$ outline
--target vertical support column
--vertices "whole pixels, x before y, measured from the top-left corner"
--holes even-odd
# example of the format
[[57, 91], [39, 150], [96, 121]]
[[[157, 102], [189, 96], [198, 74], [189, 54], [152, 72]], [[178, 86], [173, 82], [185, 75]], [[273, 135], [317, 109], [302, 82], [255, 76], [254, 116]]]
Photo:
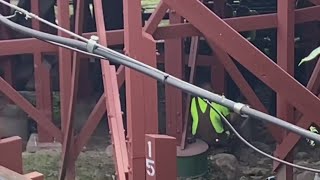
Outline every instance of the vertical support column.
[[[295, 0], [278, 0], [278, 19], [277, 42], [278, 40], [277, 47], [277, 62], [280, 67], [287, 71], [290, 75], [294, 76], [294, 31], [295, 27], [294, 18]], [[277, 96], [277, 115], [278, 117], [287, 121], [293, 123], [294, 117], [294, 110], [292, 106], [285, 100], [281, 96]], [[293, 171], [292, 167], [284, 166], [278, 170], [277, 175], [277, 179], [289, 180], [293, 180]], [[292, 155], [289, 155], [287, 160], [292, 160]], [[283, 138], [286, 136], [287, 132], [284, 131]]]
[[[193, 84], [195, 76], [196, 76], [196, 61], [198, 53], [199, 41], [199, 36], [195, 36], [191, 38], [190, 52], [189, 53], [188, 65], [190, 68], [189, 83]], [[182, 150], [186, 148], [186, 144], [187, 134], [189, 126], [190, 111], [191, 101], [191, 94], [189, 94], [187, 95], [186, 104], [186, 108], [184, 112], [184, 119], [182, 136], [181, 141], [181, 145], [180, 147]]]
[[158, 135], [146, 134], [145, 138], [146, 158], [146, 180], [174, 180], [177, 178], [176, 149], [176, 139], [172, 137], [165, 135]]
[[[145, 133], [158, 133], [157, 90], [157, 85], [156, 81], [128, 68], [125, 68], [125, 78], [127, 115], [128, 135], [129, 163], [130, 167], [129, 178], [130, 180], [145, 179], [145, 158], [144, 137]], [[124, 35], [125, 53], [131, 57], [135, 58], [142, 61], [147, 64], [156, 67], [156, 49], [155, 42], [145, 34], [142, 35], [141, 0], [123, 0], [124, 11]]]
[[[166, 117], [166, 134], [174, 137], [177, 139], [177, 143], [180, 143], [181, 139], [182, 130], [183, 112], [183, 95], [182, 91], [172, 86], [166, 85], [165, 89]], [[170, 39], [165, 41], [165, 71], [170, 74], [180, 79], [184, 79], [184, 69], [185, 65], [183, 59], [183, 42], [181, 38], [176, 39]], [[182, 18], [174, 12], [170, 12], [170, 23], [173, 24], [182, 22]]]
[[[66, 124], [67, 118], [67, 114], [69, 101], [70, 93], [71, 71], [71, 63], [72, 65], [71, 56], [71, 51], [67, 49], [60, 47], [59, 48], [59, 75], [60, 91], [60, 95], [61, 109], [60, 107], [61, 115], [61, 124], [62, 130], [64, 133]], [[69, 8], [69, 1], [61, 0], [57, 0], [58, 10], [57, 14], [58, 18], [58, 25], [64, 28], [69, 30], [70, 29]], [[62, 31], [58, 31], [58, 36], [68, 37], [68, 35]]]
[[[47, 117], [49, 121], [53, 121], [52, 104], [51, 82], [50, 74], [50, 70], [46, 67], [42, 61], [42, 53], [39, 51], [33, 54], [34, 60], [34, 69], [36, 97], [36, 103], [37, 109], [38, 109]], [[48, 134], [43, 128], [38, 125], [38, 141], [41, 142], [51, 142], [53, 141], [53, 137]], [[31, 2], [31, 11], [35, 14], [39, 15], [40, 13], [40, 2], [39, 0], [35, 0]], [[32, 19], [32, 25], [33, 29], [41, 30], [40, 29], [40, 22], [34, 19]]]
[[[67, 179], [74, 179], [75, 167], [74, 163], [68, 163], [72, 161], [73, 157], [70, 157], [70, 150], [73, 146], [73, 137], [72, 139], [73, 134], [72, 127], [66, 127], [71, 124], [71, 120], [68, 116], [69, 107], [71, 96], [71, 70], [72, 66], [71, 55], [71, 51], [67, 49], [59, 47], [59, 66], [60, 100], [61, 123], [62, 131], [64, 136], [63, 141], [62, 159], [63, 163], [61, 170], [60, 177], [59, 179], [64, 179], [65, 175], [67, 176]], [[70, 31], [69, 5], [69, 1], [61, 0], [57, 0], [58, 10], [57, 14], [58, 18], [58, 25]], [[62, 31], [58, 31], [58, 36], [68, 37], [68, 35]]]
[[[226, 86], [226, 71], [223, 65], [223, 64], [220, 63], [219, 60], [215, 59], [211, 62], [211, 82], [214, 92], [220, 94], [222, 94], [227, 91], [225, 91], [227, 87]], [[215, 3], [214, 8], [215, 13], [220, 17], [223, 18], [225, 13], [224, 12], [225, 2], [226, 4], [225, 0], [217, 0], [213, 2]], [[213, 50], [214, 52], [214, 49]]]
[[[62, 161], [63, 163], [61, 168], [60, 179], [75, 179], [75, 163], [76, 159], [74, 151], [74, 132], [73, 125], [75, 104], [77, 103], [78, 92], [78, 88], [80, 65], [80, 61], [78, 52], [73, 52], [72, 61], [70, 60], [72, 63], [71, 81], [69, 82], [70, 88], [68, 91], [70, 96], [66, 102], [68, 102], [67, 107], [66, 116], [66, 120], [65, 124], [63, 144], [62, 157]], [[75, 22], [75, 26], [74, 24], [76, 34], [82, 34], [83, 30], [83, 20], [84, 15], [83, 13], [85, 1], [78, 0], [76, 5]]]

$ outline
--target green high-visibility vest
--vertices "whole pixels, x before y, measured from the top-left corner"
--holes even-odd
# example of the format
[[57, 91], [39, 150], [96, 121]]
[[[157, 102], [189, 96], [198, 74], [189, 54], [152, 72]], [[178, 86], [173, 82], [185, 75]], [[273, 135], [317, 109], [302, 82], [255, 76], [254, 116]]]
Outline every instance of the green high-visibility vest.
[[[199, 122], [199, 117], [198, 113], [205, 113], [208, 107], [209, 108], [210, 108], [210, 120], [212, 125], [216, 132], [216, 133], [220, 134], [220, 133], [224, 132], [224, 128], [222, 123], [220, 115], [214, 110], [210, 107], [207, 106], [209, 105], [203, 100], [201, 98], [197, 98], [198, 102], [201, 112], [198, 112], [198, 109], [196, 103], [196, 99], [195, 96], [192, 100], [191, 105], [191, 115], [193, 120], [192, 127], [192, 134], [194, 135], [196, 134]], [[225, 117], [229, 115], [230, 113], [229, 109], [216, 103], [212, 102], [211, 105], [217, 110]]]

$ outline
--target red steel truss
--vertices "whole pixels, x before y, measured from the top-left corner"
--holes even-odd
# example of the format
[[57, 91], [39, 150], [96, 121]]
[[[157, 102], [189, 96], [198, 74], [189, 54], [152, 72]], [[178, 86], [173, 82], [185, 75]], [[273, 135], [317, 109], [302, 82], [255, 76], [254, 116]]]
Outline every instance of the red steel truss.
[[[310, 0], [315, 6], [295, 10], [295, 0], [278, 0], [278, 12], [273, 14], [258, 15], [235, 18], [223, 18], [223, 8], [224, 0], [216, 0], [217, 5], [214, 12], [198, 0], [162, 0], [143, 27], [140, 0], [123, 0], [124, 24], [124, 30], [105, 30], [108, 25], [103, 18], [102, 0], [93, 0], [97, 32], [89, 33], [83, 33], [83, 24], [85, 24], [85, 8], [89, 2], [77, 0], [74, 31], [88, 38], [92, 35], [98, 35], [101, 44], [107, 46], [119, 45], [124, 44], [124, 53], [154, 67], [159, 63], [164, 63], [166, 72], [184, 80], [184, 65], [188, 64], [193, 70], [196, 65], [211, 66], [215, 74], [214, 79], [216, 91], [220, 93], [224, 93], [224, 73], [227, 72], [237, 85], [252, 107], [264, 112], [268, 112], [244, 77], [233, 62], [231, 57], [237, 61], [277, 93], [277, 116], [306, 129], [312, 123], [320, 124], [317, 119], [320, 115], [320, 94], [318, 95], [320, 88], [320, 60], [316, 65], [306, 88], [292, 77], [294, 73], [294, 30], [296, 24], [315, 21], [319, 20], [320, 0]], [[45, 43], [33, 38], [13, 39], [7, 29], [0, 25], [1, 32], [0, 37], [0, 63], [5, 72], [4, 77], [0, 79], [0, 91], [27, 113], [38, 123], [40, 142], [60, 141], [63, 145], [61, 178], [75, 179], [75, 162], [81, 150], [97, 127], [102, 116], [107, 113], [115, 154], [115, 160], [117, 175], [120, 180], [129, 179], [135, 180], [146, 179], [169, 179], [176, 176], [176, 172], [168, 173], [166, 177], [164, 159], [168, 165], [174, 165], [175, 158], [175, 145], [184, 145], [186, 134], [185, 124], [187, 117], [186, 108], [189, 100], [184, 101], [182, 90], [167, 86], [165, 91], [166, 99], [166, 133], [174, 138], [158, 135], [158, 115], [157, 85], [156, 81], [135, 71], [122, 66], [116, 67], [107, 61], [101, 61], [104, 89], [104, 93], [99, 100], [79, 134], [75, 134], [72, 126], [73, 114], [78, 95], [80, 72], [87, 72], [79, 59], [87, 59], [87, 56]], [[14, 73], [12, 67], [10, 55], [23, 54], [34, 54], [37, 107], [33, 106], [14, 89]], [[44, 53], [54, 53], [59, 55], [59, 62], [61, 111], [61, 131], [52, 122], [52, 106], [49, 70], [42, 63], [42, 57]], [[277, 28], [278, 48], [277, 60], [276, 64], [242, 36], [238, 32], [258, 29]], [[275, 155], [283, 159], [291, 160], [291, 151], [299, 140], [299, 136], [292, 133], [283, 132], [278, 128], [270, 125], [269, 130], [278, 143]], [[70, 29], [69, 11], [69, 0], [57, 0], [59, 26]], [[118, 90], [124, 83], [126, 87], [127, 138], [125, 137]], [[205, 38], [214, 52], [212, 56], [197, 55], [197, 42], [201, 36]], [[278, 179], [292, 179], [292, 170], [275, 163], [273, 168], [278, 174]], [[189, 55], [184, 54], [182, 40], [187, 37], [193, 37], [193, 48]], [[165, 172], [152, 177], [147, 173], [151, 166], [146, 165], [146, 158], [154, 161], [155, 172]], [[156, 40], [165, 40], [165, 53], [157, 56]], [[159, 23], [169, 11], [170, 26], [157, 27]], [[32, 0], [31, 11], [39, 15], [39, 0]], [[33, 29], [43, 29], [39, 22], [33, 19], [32, 24]], [[147, 145], [152, 142], [152, 153], [155, 157], [149, 157]], [[0, 10], [2, 14], [8, 14], [8, 8], [1, 6]], [[68, 37], [68, 35], [59, 31], [59, 35]], [[294, 111], [295, 107], [300, 113]]]

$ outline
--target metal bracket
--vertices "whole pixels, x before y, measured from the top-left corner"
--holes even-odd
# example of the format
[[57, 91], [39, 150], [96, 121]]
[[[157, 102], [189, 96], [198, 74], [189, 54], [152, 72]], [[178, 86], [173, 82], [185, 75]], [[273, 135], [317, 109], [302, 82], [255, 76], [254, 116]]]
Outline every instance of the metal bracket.
[[242, 113], [241, 114], [241, 109], [247, 105], [240, 103], [235, 103], [233, 108], [234, 112], [235, 112], [241, 115]]
[[94, 49], [98, 46], [97, 45], [99, 38], [98, 36], [92, 35], [90, 38], [90, 39], [87, 44], [87, 50], [89, 53], [93, 53]]

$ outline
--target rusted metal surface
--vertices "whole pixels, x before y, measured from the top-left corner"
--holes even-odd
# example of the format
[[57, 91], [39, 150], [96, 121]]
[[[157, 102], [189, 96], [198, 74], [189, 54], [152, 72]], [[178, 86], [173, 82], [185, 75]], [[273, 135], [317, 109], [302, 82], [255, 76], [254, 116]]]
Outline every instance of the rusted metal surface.
[[[277, 15], [278, 15], [277, 38], [277, 62], [280, 67], [284, 70], [288, 72], [291, 76], [294, 76], [294, 67], [295, 63], [294, 62], [295, 58], [294, 53], [295, 45], [294, 41], [295, 35], [294, 28], [295, 30], [295, 22], [294, 24], [295, 19], [294, 14], [295, 4], [295, 0], [289, 0], [285, 1], [281, 0], [278, 0], [278, 7], [277, 5], [278, 10]], [[294, 108], [286, 100], [283, 96], [279, 95], [277, 97], [277, 116], [282, 119], [294, 124]], [[293, 180], [293, 168], [289, 166], [285, 166], [280, 168], [277, 174], [277, 178], [280, 179]], [[288, 132], [286, 131], [282, 131], [282, 138], [285, 137]], [[293, 160], [292, 155], [285, 160]]]
[[9, 169], [18, 173], [22, 173], [23, 172], [22, 161], [22, 140], [20, 137], [16, 136], [12, 137], [3, 139], [0, 139], [0, 165], [5, 167]]
[[177, 178], [177, 171], [176, 156], [177, 152], [176, 147], [176, 138], [165, 135], [151, 134], [146, 134], [145, 139], [146, 173], [146, 180], [173, 180]]
[[[182, 132], [183, 108], [183, 95], [182, 91], [172, 86], [166, 85], [165, 88], [165, 103], [166, 111], [165, 109], [166, 115], [166, 133], [167, 135], [175, 137], [177, 141], [177, 144], [180, 144]], [[183, 43], [182, 39], [171, 39], [165, 41], [165, 64], [164, 62], [166, 72], [180, 79], [184, 79], [184, 65], [183, 52], [184, 48], [183, 47]], [[175, 13], [170, 12], [170, 24], [178, 23], [182, 23], [182, 18]]]

